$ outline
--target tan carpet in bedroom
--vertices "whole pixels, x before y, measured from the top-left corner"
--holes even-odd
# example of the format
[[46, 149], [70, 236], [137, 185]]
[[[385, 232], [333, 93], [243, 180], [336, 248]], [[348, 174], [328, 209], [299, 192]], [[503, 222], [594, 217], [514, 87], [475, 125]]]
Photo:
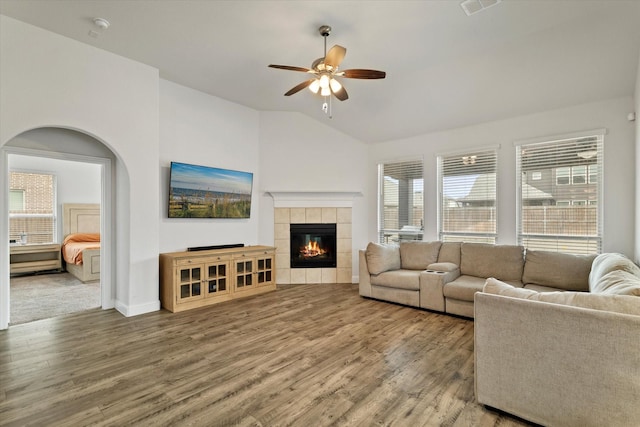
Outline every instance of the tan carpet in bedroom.
[[63, 273], [43, 274], [27, 276], [16, 276], [10, 278], [10, 325], [14, 325], [57, 316], [98, 307], [101, 305], [100, 286], [99, 281], [88, 283], [83, 283], [69, 273]]

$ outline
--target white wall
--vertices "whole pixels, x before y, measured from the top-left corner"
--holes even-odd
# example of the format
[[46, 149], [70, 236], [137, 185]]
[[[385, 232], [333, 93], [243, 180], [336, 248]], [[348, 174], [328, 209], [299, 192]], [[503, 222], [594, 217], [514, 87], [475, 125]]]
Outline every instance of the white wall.
[[[497, 212], [499, 244], [516, 244], [516, 183], [514, 142], [540, 137], [553, 136], [606, 127], [608, 131], [604, 141], [604, 230], [603, 251], [619, 252], [632, 256], [634, 252], [634, 232], [635, 204], [634, 146], [635, 142], [635, 125], [627, 120], [627, 115], [633, 108], [633, 99], [625, 97], [523, 116], [430, 134], [374, 145], [370, 152], [368, 194], [375, 194], [376, 183], [375, 167], [377, 163], [398, 159], [422, 157], [425, 163], [425, 240], [437, 240], [437, 182], [436, 155], [461, 150], [500, 145], [498, 152], [498, 201]], [[376, 240], [376, 201], [374, 196], [368, 199], [369, 225], [369, 240]]]
[[[262, 174], [259, 168], [259, 119], [257, 111], [160, 79], [160, 184], [159, 188], [160, 208], [160, 252], [182, 251], [188, 247], [240, 243], [247, 245], [258, 243], [258, 224], [261, 210], [259, 192]], [[253, 189], [250, 219], [168, 219], [169, 168], [171, 161], [243, 171], [253, 173]]]
[[636, 115], [635, 120], [635, 183], [636, 187], [635, 192], [635, 219], [635, 249], [634, 258], [636, 263], [640, 263], [640, 171], [640, 92], [640, 59], [639, 62], [637, 72], [634, 101], [634, 111]]
[[21, 155], [9, 155], [9, 170], [14, 171], [54, 174], [56, 178], [56, 209], [59, 220], [57, 234], [57, 241], [62, 243], [63, 233], [61, 223], [63, 203], [94, 203], [99, 204], [101, 200], [101, 166], [96, 164]]
[[[77, 130], [92, 136], [110, 148], [116, 155], [116, 186], [114, 198], [115, 219], [113, 228], [114, 244], [118, 249], [113, 255], [116, 307], [127, 316], [159, 309], [158, 279], [159, 215], [158, 133], [159, 129], [159, 79], [157, 70], [149, 67], [4, 16], [0, 16], [0, 140], [0, 148], [18, 135], [31, 129], [51, 126]], [[5, 250], [0, 257], [0, 288], [6, 288], [8, 280], [8, 262]], [[6, 201], [6, 156], [2, 157], [0, 176], [0, 200]], [[0, 212], [0, 241], [8, 242], [6, 213]], [[0, 328], [6, 315], [8, 304], [3, 292], [0, 298]]]
[[367, 169], [368, 146], [319, 122], [298, 113], [276, 112], [260, 112], [260, 169], [262, 174], [260, 192], [262, 200], [259, 232], [259, 241], [273, 245], [274, 237], [273, 199], [264, 191], [315, 191], [319, 192], [344, 191], [362, 192], [363, 196], [354, 198], [352, 213], [352, 240], [353, 244], [352, 267], [355, 275], [358, 269], [357, 249], [366, 247], [368, 226], [365, 199], [373, 195], [367, 193], [366, 183], [370, 173]]

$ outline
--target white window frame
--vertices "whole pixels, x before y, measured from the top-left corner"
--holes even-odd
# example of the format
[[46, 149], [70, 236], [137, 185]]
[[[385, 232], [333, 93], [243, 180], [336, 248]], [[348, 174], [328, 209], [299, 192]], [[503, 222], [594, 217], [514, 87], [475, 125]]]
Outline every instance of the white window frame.
[[[529, 246], [526, 242], [538, 238], [549, 243], [549, 247], [544, 247], [545, 250], [554, 250], [551, 246], [555, 244], [555, 251], [582, 254], [601, 253], [603, 245], [603, 211], [601, 202], [603, 195], [604, 138], [607, 133], [606, 128], [575, 133], [515, 142], [516, 152], [516, 158], [517, 218], [516, 233], [518, 244], [525, 246]], [[597, 172], [597, 182], [592, 184], [596, 185], [597, 200], [587, 200], [583, 206], [590, 207], [595, 207], [597, 219], [594, 225], [596, 231], [594, 235], [559, 235], [547, 234], [543, 235], [523, 234], [522, 229], [523, 214], [522, 185], [523, 179], [522, 152], [545, 145], [551, 146], [555, 144], [559, 146], [564, 142], [571, 142], [578, 143], [593, 138], [595, 147], [589, 152], [575, 153], [583, 159], [589, 159], [596, 156], [596, 163], [589, 164], [587, 170], [587, 182], [591, 181], [588, 177], [594, 168]], [[560, 166], [551, 166], [552, 169], [556, 169]], [[556, 176], [555, 184], [558, 185]], [[542, 249], [534, 247], [532, 249]]]
[[[499, 146], [482, 147], [460, 151], [437, 154], [438, 208], [438, 236], [441, 241], [460, 241], [486, 243], [496, 243], [498, 226], [498, 185], [499, 181], [497, 168], [498, 162], [498, 151]], [[467, 175], [489, 175], [493, 174], [495, 195], [491, 217], [494, 227], [493, 232], [455, 231], [445, 229], [445, 209], [448, 202], [445, 193], [445, 168], [459, 168], [462, 172], [466, 166], [473, 172]], [[454, 164], [459, 160], [458, 167]], [[455, 173], [454, 169], [450, 170]]]
[[[396, 243], [407, 240], [422, 240], [424, 233], [424, 214], [425, 210], [424, 203], [424, 158], [410, 158], [412, 159], [385, 161], [378, 164], [378, 243]], [[385, 194], [385, 188], [390, 188], [385, 183], [385, 177], [391, 173], [406, 173], [407, 177], [406, 183], [406, 204], [401, 206], [400, 184], [398, 185], [397, 194]], [[389, 197], [396, 197], [398, 205], [398, 217], [396, 227], [391, 227], [389, 223], [394, 223], [385, 219], [386, 207]], [[421, 199], [416, 196], [420, 193], [416, 188], [421, 188]], [[388, 173], [384, 174], [386, 169]]]

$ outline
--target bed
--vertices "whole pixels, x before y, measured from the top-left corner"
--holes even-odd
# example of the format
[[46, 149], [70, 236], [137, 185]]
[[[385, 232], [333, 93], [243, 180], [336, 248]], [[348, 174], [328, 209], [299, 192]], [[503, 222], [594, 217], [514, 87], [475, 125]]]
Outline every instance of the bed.
[[65, 267], [68, 272], [83, 282], [95, 281], [100, 279], [100, 204], [63, 204], [63, 231], [64, 237], [62, 247], [62, 256], [65, 262]]

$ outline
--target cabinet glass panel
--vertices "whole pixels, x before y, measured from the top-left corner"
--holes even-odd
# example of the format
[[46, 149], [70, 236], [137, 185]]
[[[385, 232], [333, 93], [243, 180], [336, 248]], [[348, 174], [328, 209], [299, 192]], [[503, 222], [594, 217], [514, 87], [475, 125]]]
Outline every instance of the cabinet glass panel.
[[258, 270], [264, 270], [265, 266], [265, 260], [261, 259], [259, 259], [258, 262]]
[[266, 269], [271, 269], [272, 267], [272, 260], [271, 258], [267, 258], [265, 261], [266, 265]]
[[226, 293], [226, 271], [227, 263], [221, 263], [219, 264], [213, 264], [206, 267], [207, 276], [205, 279], [207, 296], [213, 296], [218, 295], [222, 293]]
[[181, 285], [180, 288], [180, 298], [186, 298], [190, 297], [190, 285], [188, 284], [184, 285]]
[[191, 270], [189, 269], [184, 269], [180, 271], [180, 282], [189, 282], [190, 280], [190, 276]]
[[245, 276], [243, 275], [239, 275], [241, 276], [237, 276], [237, 281], [236, 285], [239, 289], [240, 288], [244, 287], [244, 280]]
[[201, 295], [201, 288], [200, 283], [193, 283], [192, 286], [192, 294], [193, 296], [197, 296]]

